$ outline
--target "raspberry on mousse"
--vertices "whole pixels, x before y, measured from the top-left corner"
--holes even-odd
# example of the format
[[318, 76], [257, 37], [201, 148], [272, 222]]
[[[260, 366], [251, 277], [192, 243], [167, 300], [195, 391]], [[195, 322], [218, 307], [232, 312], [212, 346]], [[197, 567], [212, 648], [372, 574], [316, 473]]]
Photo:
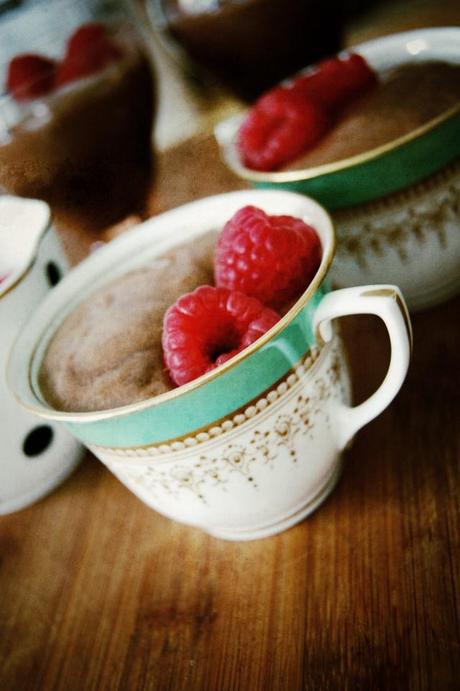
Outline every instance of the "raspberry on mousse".
[[163, 323], [162, 345], [165, 365], [173, 382], [180, 386], [223, 364], [259, 338], [280, 319], [280, 314], [272, 308], [284, 309], [306, 289], [317, 270], [321, 259], [320, 241], [314, 229], [300, 219], [284, 215], [268, 215], [261, 209], [251, 205], [241, 209], [227, 222], [218, 238], [214, 261], [216, 287], [204, 285], [178, 299], [166, 312]]
[[165, 362], [172, 380], [180, 386], [196, 378], [222, 364], [255, 341], [273, 326], [281, 318], [277, 313], [261, 304], [257, 299], [249, 297], [240, 292], [204, 285], [189, 293], [182, 296], [167, 311], [164, 318], [162, 341]]
[[21, 54], [14, 57], [9, 63], [6, 82], [6, 88], [16, 101], [25, 101], [44, 96], [56, 89], [69, 83], [92, 75], [102, 70], [111, 63], [121, 58], [122, 54], [117, 45], [112, 41], [108, 32], [104, 25], [95, 22], [82, 25], [73, 33], [68, 42], [65, 57], [59, 62], [37, 54]]
[[122, 57], [121, 51], [110, 38], [106, 28], [102, 24], [94, 23], [88, 23], [78, 28], [69, 39], [65, 56], [57, 71], [56, 78], [56, 86], [60, 86], [94, 74]]
[[51, 92], [54, 87], [56, 64], [53, 60], [43, 56], [35, 54], [22, 54], [13, 58], [9, 63], [6, 81], [6, 89], [18, 102], [25, 101], [43, 96]]
[[377, 81], [374, 73], [362, 56], [353, 53], [349, 53], [320, 62], [305, 73], [269, 91], [260, 97], [249, 111], [238, 132], [237, 148], [244, 164], [249, 168], [266, 172], [276, 170], [295, 159], [306, 151], [314, 147], [331, 128], [340, 110], [352, 100], [372, 87]]
[[307, 287], [317, 270], [321, 259], [321, 249], [320, 242], [315, 230], [300, 219], [285, 215], [268, 215], [263, 210], [253, 206], [246, 206], [238, 211], [225, 225], [218, 239], [215, 257], [215, 275], [216, 285], [233, 290], [238, 290], [254, 297], [274, 309], [279, 309], [297, 297]]
[[238, 137], [238, 144], [244, 162], [248, 167], [263, 171], [271, 171], [288, 162], [316, 143], [329, 128], [329, 116], [324, 108], [310, 99], [305, 91], [278, 87], [260, 98], [241, 126]]

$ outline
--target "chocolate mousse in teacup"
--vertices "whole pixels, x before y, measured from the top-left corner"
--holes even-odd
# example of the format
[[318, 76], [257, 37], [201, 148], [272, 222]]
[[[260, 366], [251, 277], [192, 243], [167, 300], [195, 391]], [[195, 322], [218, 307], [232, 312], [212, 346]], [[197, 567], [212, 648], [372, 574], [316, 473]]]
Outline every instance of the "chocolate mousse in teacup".
[[[273, 535], [296, 523], [317, 508], [334, 487], [341, 469], [341, 453], [358, 430], [388, 406], [405, 379], [410, 353], [410, 325], [401, 291], [393, 285], [378, 285], [330, 291], [327, 275], [335, 252], [334, 228], [326, 211], [307, 196], [281, 191], [242, 191], [202, 199], [160, 215], [127, 232], [78, 265], [33, 316], [17, 341], [9, 363], [9, 382], [23, 406], [46, 419], [62, 421], [135, 494], [149, 506], [172, 519], [198, 527], [215, 536], [235, 540], [248, 540]], [[165, 310], [182, 294], [212, 280], [213, 253], [217, 235], [238, 210], [250, 204], [270, 215], [286, 215], [296, 217], [315, 229], [321, 246], [321, 260], [314, 277], [278, 321], [248, 347], [199, 377], [174, 389], [165, 374], [161, 346], [162, 321]], [[342, 343], [333, 321], [339, 316], [360, 313], [376, 314], [383, 319], [390, 337], [391, 357], [387, 375], [378, 390], [362, 404], [350, 408], [350, 382]]]
[[50, 492], [72, 471], [82, 456], [82, 447], [64, 427], [51, 420], [44, 420], [32, 415], [19, 406], [6, 385], [6, 364], [11, 346], [21, 327], [67, 270], [67, 262], [54, 229], [51, 224], [49, 208], [44, 202], [0, 195], [0, 437], [1, 441], [0, 458], [0, 514], [6, 514], [23, 508]]
[[362, 56], [377, 76], [376, 85], [347, 104], [335, 119], [333, 125], [316, 144], [278, 169], [270, 172], [252, 170], [243, 164], [237, 145], [239, 128], [247, 115], [239, 115], [220, 124], [216, 131], [224, 159], [235, 173], [259, 187], [288, 189], [311, 195], [331, 210], [337, 229], [338, 249], [332, 275], [338, 287], [377, 281], [395, 282], [401, 287], [411, 309], [425, 308], [450, 297], [460, 289], [460, 214], [458, 200], [460, 192], [460, 28], [450, 27], [418, 30], [382, 37], [354, 47], [352, 52]]

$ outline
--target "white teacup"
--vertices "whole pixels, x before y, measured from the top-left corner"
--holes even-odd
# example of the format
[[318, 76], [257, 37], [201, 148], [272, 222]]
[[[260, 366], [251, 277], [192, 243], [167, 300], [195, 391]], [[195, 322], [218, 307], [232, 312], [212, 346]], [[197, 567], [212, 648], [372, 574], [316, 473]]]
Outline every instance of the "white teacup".
[[[43, 303], [17, 341], [9, 365], [10, 383], [25, 406], [47, 419], [62, 420], [126, 486], [151, 507], [173, 519], [200, 527], [218, 537], [243, 541], [271, 535], [293, 525], [315, 509], [332, 490], [340, 470], [340, 453], [357, 431], [390, 403], [405, 378], [410, 354], [410, 325], [402, 296], [396, 286], [370, 286], [330, 292], [325, 278], [334, 254], [334, 235], [330, 218], [321, 206], [303, 195], [277, 191], [243, 191], [200, 200], [157, 217], [128, 232], [80, 264]], [[39, 387], [38, 374], [46, 348], [59, 324], [81, 299], [115, 276], [145, 263], [170, 248], [221, 226], [240, 208], [250, 203], [272, 214], [291, 214], [316, 227], [323, 249], [321, 265], [313, 281], [287, 314], [254, 344], [218, 368], [185, 385], [148, 400], [106, 411], [75, 413], [53, 410], [45, 401]], [[331, 323], [335, 317], [361, 313], [377, 314], [384, 320], [389, 333], [392, 351], [388, 373], [378, 390], [365, 402], [354, 408], [349, 407], [349, 377], [341, 341]]]
[[0, 515], [23, 508], [48, 493], [70, 473], [82, 456], [82, 447], [61, 425], [48, 421], [44, 421], [26, 412], [16, 402], [6, 386], [5, 371], [8, 354], [18, 332], [42, 300], [67, 270], [67, 263], [54, 230], [51, 225], [49, 208], [44, 202], [7, 196], [0, 196], [0, 341]]

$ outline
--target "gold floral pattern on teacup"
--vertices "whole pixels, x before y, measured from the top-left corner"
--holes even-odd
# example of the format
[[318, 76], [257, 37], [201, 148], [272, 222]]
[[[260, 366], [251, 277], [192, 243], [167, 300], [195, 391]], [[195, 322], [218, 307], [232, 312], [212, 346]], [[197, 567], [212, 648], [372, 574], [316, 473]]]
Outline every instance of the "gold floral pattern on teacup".
[[272, 409], [265, 407], [262, 413], [245, 419], [245, 423], [237, 427], [223, 448], [221, 439], [212, 441], [200, 452], [195, 449], [186, 448], [178, 455], [170, 448], [171, 459], [175, 459], [175, 464], [159, 463], [153, 449], [149, 450], [150, 458], [139, 458], [130, 465], [116, 459], [116, 454], [105, 460], [119, 478], [159, 498], [165, 495], [178, 496], [184, 490], [191, 493], [200, 501], [206, 503], [206, 489], [219, 486], [224, 491], [227, 484], [238, 476], [255, 489], [258, 490], [257, 471], [264, 467], [272, 470], [279, 459], [279, 452], [282, 447], [290, 463], [296, 464], [305, 459], [300, 458], [298, 452], [302, 447], [302, 440], [306, 437], [313, 439], [315, 434], [315, 426], [320, 417], [327, 428], [331, 429], [328, 407], [325, 403], [331, 399], [344, 400], [348, 395], [345, 380], [343, 353], [336, 346], [327, 369], [313, 377], [310, 393], [306, 392], [304, 382], [312, 373], [304, 369], [291, 385], [283, 389], [283, 394], [273, 400]]
[[437, 235], [440, 247], [446, 250], [448, 246], [447, 228], [451, 223], [460, 224], [460, 162], [458, 161], [437, 174], [406, 190], [374, 202], [348, 210], [338, 211], [333, 214], [337, 228], [338, 242], [337, 256], [339, 261], [351, 254], [361, 267], [366, 268], [372, 256], [383, 256], [390, 247], [397, 252], [402, 262], [410, 261], [409, 245], [415, 241], [420, 246], [432, 235]]

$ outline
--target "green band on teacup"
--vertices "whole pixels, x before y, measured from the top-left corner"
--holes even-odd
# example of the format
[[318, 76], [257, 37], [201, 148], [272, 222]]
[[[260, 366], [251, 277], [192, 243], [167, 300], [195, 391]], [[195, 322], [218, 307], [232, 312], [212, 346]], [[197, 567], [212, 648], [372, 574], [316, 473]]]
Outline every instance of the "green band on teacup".
[[455, 160], [460, 154], [460, 113], [457, 113], [421, 136], [413, 138], [397, 147], [391, 148], [385, 153], [355, 165], [338, 169], [333, 172], [306, 179], [273, 182], [269, 181], [259, 181], [252, 183], [258, 188], [284, 189], [309, 195], [330, 209], [344, 208], [373, 200], [403, 189], [422, 180]]
[[227, 435], [248, 421], [257, 421], [258, 416], [277, 403], [284, 394], [288, 393], [317, 362], [320, 356], [324, 351], [317, 347], [312, 347], [284, 376], [264, 391], [258, 396], [230, 414], [194, 431], [193, 434], [189, 434], [159, 443], [140, 446], [117, 448], [92, 445], [91, 449], [97, 454], [107, 452], [113, 457], [124, 458], [136, 458], [160, 456], [182, 451], [192, 448], [197, 451], [198, 447], [217, 437], [221, 440]]
[[303, 309], [286, 327], [265, 344], [234, 367], [202, 386], [162, 403], [133, 412], [114, 413], [113, 417], [95, 421], [65, 424], [79, 439], [89, 444], [112, 447], [122, 447], [144, 446], [183, 437], [232, 413], [254, 399], [286, 374], [315, 343], [312, 324], [315, 310], [325, 293], [329, 290], [327, 283], [323, 283]]

